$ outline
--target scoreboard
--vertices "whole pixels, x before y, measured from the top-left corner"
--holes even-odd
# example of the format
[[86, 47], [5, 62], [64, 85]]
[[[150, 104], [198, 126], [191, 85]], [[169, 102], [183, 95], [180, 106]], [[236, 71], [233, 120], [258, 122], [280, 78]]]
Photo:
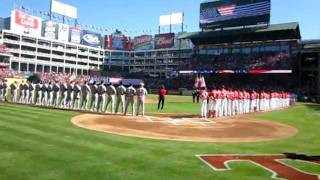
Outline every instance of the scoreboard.
[[205, 29], [209, 29], [228, 27], [244, 26], [248, 25], [267, 24], [270, 22], [271, 0], [216, 0], [214, 1], [209, 1], [201, 3], [200, 8], [200, 27]]

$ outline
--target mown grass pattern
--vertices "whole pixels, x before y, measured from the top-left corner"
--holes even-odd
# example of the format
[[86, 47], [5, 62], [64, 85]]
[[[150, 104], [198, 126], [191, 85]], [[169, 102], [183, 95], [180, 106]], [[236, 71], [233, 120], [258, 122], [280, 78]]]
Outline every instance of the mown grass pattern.
[[[255, 143], [198, 143], [152, 140], [120, 136], [78, 128], [71, 123], [70, 119], [79, 113], [65, 111], [44, 109], [19, 105], [5, 104], [0, 104], [0, 179], [42, 179], [152, 179], [270, 179], [271, 173], [249, 163], [232, 163], [231, 165], [234, 171], [222, 172], [214, 172], [194, 156], [198, 154], [268, 154], [289, 152], [310, 155], [320, 155], [320, 140], [318, 130], [320, 126], [320, 106], [314, 105], [299, 104], [291, 109], [255, 115], [255, 118], [285, 123], [297, 127], [300, 131], [300, 135], [284, 140]], [[198, 105], [188, 102], [189, 98], [183, 97], [177, 102], [173, 102], [177, 97], [169, 97], [165, 112], [172, 113], [176, 112], [193, 113], [198, 113]], [[288, 161], [292, 165], [311, 172], [320, 174], [320, 166]], [[149, 104], [147, 110], [151, 112], [157, 112], [155, 104]]]

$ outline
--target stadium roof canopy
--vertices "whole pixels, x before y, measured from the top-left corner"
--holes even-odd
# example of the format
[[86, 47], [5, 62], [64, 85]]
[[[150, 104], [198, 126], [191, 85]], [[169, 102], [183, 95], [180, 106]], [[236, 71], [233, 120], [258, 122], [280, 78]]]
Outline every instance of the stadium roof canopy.
[[302, 48], [302, 52], [316, 52], [320, 53], [320, 39], [317, 39], [313, 40], [305, 40], [301, 42]]
[[260, 41], [279, 40], [296, 40], [301, 39], [299, 24], [295, 22], [292, 23], [276, 24], [263, 27], [239, 28], [235, 29], [229, 29], [209, 30], [198, 32], [185, 33], [178, 37], [180, 39], [190, 39], [195, 45], [204, 44], [218, 44], [225, 43], [248, 42]]

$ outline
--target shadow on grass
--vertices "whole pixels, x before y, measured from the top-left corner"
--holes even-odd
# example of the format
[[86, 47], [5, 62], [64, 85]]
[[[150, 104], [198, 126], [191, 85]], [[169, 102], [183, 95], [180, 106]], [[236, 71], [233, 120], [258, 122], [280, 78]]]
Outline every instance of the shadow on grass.
[[310, 156], [302, 154], [290, 153], [284, 153], [287, 157], [289, 159], [294, 160], [298, 160], [311, 161], [315, 161], [320, 163], [320, 156]]
[[304, 104], [306, 107], [315, 111], [320, 111], [320, 104]]

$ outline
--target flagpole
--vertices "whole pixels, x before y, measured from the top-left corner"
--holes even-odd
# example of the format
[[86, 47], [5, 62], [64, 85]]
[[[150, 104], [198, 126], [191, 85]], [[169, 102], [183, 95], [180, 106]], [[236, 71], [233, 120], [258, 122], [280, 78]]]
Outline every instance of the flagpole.
[[50, 3], [50, 22], [52, 19], [52, 1], [54, 0], [51, 0]]

